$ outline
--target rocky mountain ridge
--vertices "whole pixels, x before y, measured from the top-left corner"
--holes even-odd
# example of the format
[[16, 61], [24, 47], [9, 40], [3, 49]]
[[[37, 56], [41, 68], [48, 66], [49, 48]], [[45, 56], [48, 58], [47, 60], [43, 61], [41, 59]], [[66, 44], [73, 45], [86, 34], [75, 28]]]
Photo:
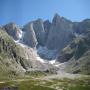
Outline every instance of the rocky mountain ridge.
[[[15, 46], [16, 47], [11, 47], [9, 42], [7, 47], [7, 44], [5, 48], [3, 51], [5, 51], [7, 53], [5, 50], [7, 50], [8, 47], [11, 51], [11, 55], [8, 56], [8, 57], [12, 55], [11, 61], [13, 61], [13, 57], [15, 59], [15, 63], [19, 66], [24, 70], [32, 70], [33, 68], [35, 69], [42, 70], [46, 71], [45, 70], [57, 71], [61, 66], [61, 63], [67, 62], [64, 69], [65, 69], [65, 70], [69, 72], [69, 71], [73, 73], [76, 72], [78, 73], [83, 72], [82, 65], [80, 65], [80, 62], [77, 66], [76, 64], [77, 60], [79, 62], [81, 59], [83, 66], [85, 68], [84, 71], [89, 68], [90, 65], [88, 64], [88, 67], [85, 67], [85, 65], [90, 62], [90, 60], [81, 56], [88, 52], [89, 48], [89, 40], [90, 20], [88, 19], [85, 20], [81, 22], [73, 22], [63, 17], [61, 17], [57, 14], [56, 13], [51, 23], [49, 20], [43, 21], [42, 19], [38, 19], [34, 21], [28, 23], [21, 28], [20, 28], [14, 23], [10, 23], [1, 27], [0, 32], [7, 33], [5, 35], [1, 33], [0, 37], [1, 36], [6, 37], [11, 37], [8, 40], [12, 41], [11, 45]], [[1, 40], [0, 45], [1, 45], [1, 49], [5, 46], [2, 42], [2, 40]], [[74, 70], [67, 69], [69, 70], [66, 70], [67, 66], [68, 68], [72, 68]], [[7, 41], [7, 39], [3, 39], [6, 43]], [[87, 62], [83, 62], [83, 59], [87, 60], [85, 61]], [[0, 54], [1, 58], [2, 56], [2, 52]], [[79, 71], [78, 69], [74, 69], [78, 67], [79, 67]], [[13, 48], [16, 48], [14, 52]], [[81, 49], [85, 51], [80, 51]], [[73, 66], [74, 68], [71, 67], [69, 66]], [[53, 64], [51, 64], [52, 62], [53, 60]], [[89, 73], [89, 69], [87, 72]], [[86, 46], [81, 46], [84, 45]], [[78, 57], [79, 54], [79, 59]], [[72, 63], [71, 65], [69, 64]], [[21, 68], [20, 70], [22, 71]], [[1, 39], [2, 39], [1, 37], [0, 38]]]

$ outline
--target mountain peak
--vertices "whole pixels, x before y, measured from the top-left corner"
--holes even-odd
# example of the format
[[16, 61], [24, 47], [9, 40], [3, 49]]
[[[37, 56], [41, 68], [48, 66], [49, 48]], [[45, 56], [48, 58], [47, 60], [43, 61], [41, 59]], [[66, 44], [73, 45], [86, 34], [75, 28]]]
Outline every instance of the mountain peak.
[[4, 26], [3, 27], [8, 34], [16, 40], [19, 39], [19, 33], [21, 33], [21, 29], [13, 22], [11, 22], [9, 23]]
[[59, 14], [55, 13], [57, 14], [55, 14], [53, 19], [59, 19], [60, 18]]
[[54, 17], [59, 17], [61, 16], [57, 13], [55, 13]]
[[52, 22], [55, 24], [59, 21], [60, 21], [61, 17], [56, 13], [53, 18]]

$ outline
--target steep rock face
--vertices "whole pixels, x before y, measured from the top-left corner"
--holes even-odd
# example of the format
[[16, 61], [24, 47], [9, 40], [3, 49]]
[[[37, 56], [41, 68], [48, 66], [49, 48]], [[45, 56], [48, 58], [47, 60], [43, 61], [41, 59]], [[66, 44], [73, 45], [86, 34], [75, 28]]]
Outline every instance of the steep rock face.
[[48, 37], [46, 46], [50, 49], [60, 49], [60, 50], [66, 46], [69, 42], [70, 40], [71, 42], [72, 28], [72, 23], [71, 22], [67, 20], [62, 17], [61, 17], [57, 14], [56, 14], [53, 19], [51, 28], [50, 29]]
[[83, 36], [83, 38], [80, 34], [79, 36], [75, 37], [70, 44], [65, 47], [59, 55], [61, 56], [57, 56], [59, 57], [57, 59], [61, 62], [65, 62], [69, 60], [74, 56], [75, 60], [77, 60], [81, 57], [82, 57], [83, 54], [88, 50], [90, 41], [89, 42], [89, 38], [87, 38], [87, 35]]
[[8, 34], [16, 40], [17, 40], [22, 36], [20, 36], [22, 33], [19, 27], [14, 23], [10, 23], [4, 26], [3, 27]]
[[23, 30], [25, 33], [23, 38], [23, 42], [27, 45], [32, 47], [32, 48], [36, 47], [37, 43], [37, 39], [33, 28], [33, 23], [29, 23], [25, 25], [23, 29]]
[[46, 43], [48, 38], [49, 30], [50, 32], [51, 22], [49, 20], [45, 20], [47, 21], [44, 21], [43, 25], [44, 24], [45, 37], [45, 45]]
[[39, 45], [43, 46], [45, 43], [45, 34], [44, 29], [43, 20], [42, 19], [38, 19], [35, 21], [33, 21], [33, 28], [35, 32], [37, 40]]
[[46, 47], [40, 47], [42, 46], [38, 47], [37, 52], [41, 58], [45, 59], [46, 60], [52, 60], [56, 59], [57, 54], [57, 50], [51, 50]]
[[44, 27], [42, 19], [37, 19], [39, 20], [33, 21], [29, 23], [24, 26], [23, 30], [25, 33], [23, 40], [23, 42], [29, 46], [33, 47], [32, 48], [37, 46], [37, 44], [43, 46], [45, 42], [45, 38]]
[[57, 59], [59, 62], [67, 62], [65, 69], [66, 71], [74, 73], [77, 73], [90, 74], [89, 67], [90, 69], [90, 55], [89, 57], [90, 53], [90, 29], [87, 33], [86, 30], [84, 34], [83, 32], [83, 37], [80, 35], [74, 38], [70, 44], [62, 50], [62, 53], [60, 53]]

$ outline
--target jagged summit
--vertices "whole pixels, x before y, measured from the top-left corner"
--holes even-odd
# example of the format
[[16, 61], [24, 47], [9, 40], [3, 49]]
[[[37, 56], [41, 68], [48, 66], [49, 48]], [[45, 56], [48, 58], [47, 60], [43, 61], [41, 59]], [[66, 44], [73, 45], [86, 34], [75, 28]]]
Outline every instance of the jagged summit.
[[57, 21], [60, 21], [61, 17], [56, 13], [53, 18], [52, 23], [55, 24], [56, 24]]
[[60, 15], [57, 13], [56, 12], [53, 18], [57, 19], [60, 18]]

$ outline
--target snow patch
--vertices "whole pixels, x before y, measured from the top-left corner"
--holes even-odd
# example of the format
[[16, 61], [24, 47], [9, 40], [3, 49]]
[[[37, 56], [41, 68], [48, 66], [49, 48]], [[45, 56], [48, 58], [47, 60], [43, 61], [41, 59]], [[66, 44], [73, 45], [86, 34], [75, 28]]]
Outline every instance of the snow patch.
[[19, 39], [21, 39], [23, 34], [23, 31], [21, 30], [19, 30], [19, 34], [18, 35]]
[[22, 43], [23, 41], [23, 39], [25, 32], [21, 30], [19, 30], [18, 34], [18, 38], [20, 39], [16, 40]]
[[55, 64], [56, 60], [52, 60], [48, 62], [51, 64]]
[[44, 59], [43, 59], [38, 56], [37, 55], [37, 60], [43, 63], [45, 63]]
[[75, 37], [83, 38], [85, 36], [82, 34], [74, 33]]
[[59, 64], [54, 65], [57, 67], [59, 67], [63, 64], [61, 63]]
[[23, 39], [25, 32], [24, 33], [21, 29], [18, 35], [19, 37], [19, 39], [15, 41], [15, 40], [13, 41], [22, 47], [26, 47], [30, 48], [28, 46], [23, 43]]
[[65, 68], [66, 64], [66, 62], [62, 63], [59, 63], [54, 66], [61, 68], [59, 69], [62, 70]]
[[19, 40], [14, 40], [15, 43], [19, 43]]

